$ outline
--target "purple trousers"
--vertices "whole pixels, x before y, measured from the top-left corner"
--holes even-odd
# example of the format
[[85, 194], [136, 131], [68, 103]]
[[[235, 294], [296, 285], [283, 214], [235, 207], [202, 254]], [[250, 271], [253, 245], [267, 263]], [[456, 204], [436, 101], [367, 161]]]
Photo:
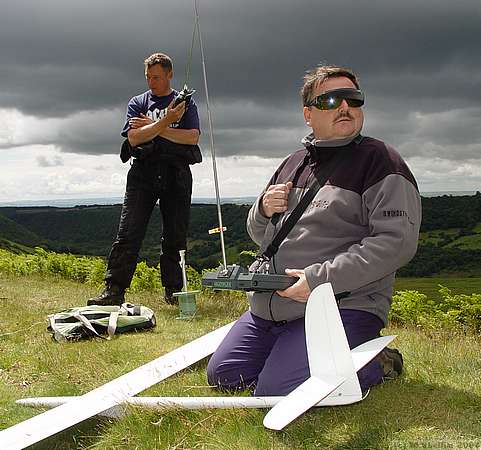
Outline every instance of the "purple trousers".
[[[239, 319], [227, 335], [209, 361], [207, 369], [208, 380], [210, 385], [229, 390], [244, 389], [255, 389], [254, 394], [260, 396], [273, 396], [286, 395], [310, 377], [305, 339], [304, 318], [281, 324], [260, 318], [247, 311]], [[340, 309], [340, 313], [350, 349], [379, 336], [383, 325], [381, 319], [374, 315], [364, 311]], [[359, 382], [363, 391], [370, 387], [382, 382], [383, 372], [380, 364], [374, 359], [358, 372]]]

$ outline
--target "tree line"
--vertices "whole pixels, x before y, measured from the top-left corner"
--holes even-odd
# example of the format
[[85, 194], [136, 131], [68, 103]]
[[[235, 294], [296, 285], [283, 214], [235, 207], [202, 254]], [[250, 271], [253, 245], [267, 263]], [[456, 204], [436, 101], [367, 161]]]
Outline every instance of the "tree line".
[[[0, 207], [0, 247], [9, 248], [9, 242], [32, 247], [38, 246], [58, 252], [107, 257], [116, 234], [122, 205], [94, 205], [69, 208], [43, 207]], [[481, 223], [481, 192], [471, 196], [422, 197], [423, 217], [421, 233], [439, 232], [435, 243], [429, 242], [422, 243], [415, 258], [398, 273], [407, 276], [426, 276], [442, 272], [457, 272], [471, 273], [481, 269], [481, 230], [476, 225]], [[187, 263], [197, 270], [216, 267], [221, 260], [219, 234], [208, 234], [209, 229], [218, 227], [218, 221], [216, 205], [208, 204], [192, 204], [188, 238]], [[228, 228], [225, 234], [226, 251], [229, 263], [239, 263], [243, 251], [256, 251], [257, 247], [247, 234], [245, 225], [250, 205], [224, 204], [222, 208], [223, 225]], [[157, 207], [152, 216], [140, 254], [140, 259], [151, 265], [157, 265], [160, 248], [161, 217]], [[474, 235], [473, 244], [469, 249], [453, 245], [452, 239]], [[455, 234], [439, 234], [440, 230], [458, 229]]]

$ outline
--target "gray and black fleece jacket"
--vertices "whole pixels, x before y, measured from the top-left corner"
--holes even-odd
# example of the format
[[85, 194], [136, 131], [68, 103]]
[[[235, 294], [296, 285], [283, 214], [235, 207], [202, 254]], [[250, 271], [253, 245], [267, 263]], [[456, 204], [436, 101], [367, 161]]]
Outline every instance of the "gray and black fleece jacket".
[[[340, 300], [340, 308], [362, 310], [377, 315], [386, 325], [391, 303], [395, 271], [410, 261], [416, 252], [421, 218], [421, 203], [416, 181], [403, 159], [393, 148], [374, 138], [362, 137], [348, 143], [348, 151], [283, 242], [269, 264], [269, 272], [284, 274], [286, 268], [305, 270], [306, 278], [311, 290], [322, 283], [330, 282], [335, 293], [350, 292], [348, 296]], [[260, 212], [261, 194], [250, 210], [247, 221], [247, 230], [254, 242], [263, 247], [268, 245], [290, 212], [294, 209], [307, 188], [316, 169], [330, 160], [340, 147], [324, 146], [309, 136], [302, 141], [306, 147], [290, 155], [282, 162], [267, 185], [294, 182], [288, 200], [288, 210], [275, 225]], [[248, 297], [252, 314], [267, 320], [290, 321], [304, 316], [305, 304], [270, 293], [249, 293]]]

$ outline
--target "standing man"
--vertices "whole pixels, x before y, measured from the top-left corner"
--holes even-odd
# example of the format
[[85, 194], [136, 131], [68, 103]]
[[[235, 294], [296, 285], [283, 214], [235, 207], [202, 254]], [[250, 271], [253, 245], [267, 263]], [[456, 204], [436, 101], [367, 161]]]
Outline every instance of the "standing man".
[[[391, 303], [395, 271], [409, 261], [416, 252], [421, 216], [421, 203], [415, 179], [400, 155], [390, 146], [377, 139], [362, 136], [364, 96], [354, 73], [347, 69], [333, 66], [321, 66], [307, 74], [301, 92], [305, 122], [313, 131], [303, 139], [304, 148], [287, 157], [273, 175], [267, 187], [250, 210], [247, 222], [247, 229], [252, 239], [264, 249], [302, 197], [313, 176], [341, 152], [342, 157], [329, 175], [328, 181], [318, 192], [268, 263], [270, 272], [298, 277], [297, 283], [282, 291], [267, 293], [249, 293], [250, 310], [242, 315], [211, 358], [208, 367], [208, 383], [226, 389], [253, 387], [256, 395], [286, 395], [310, 377], [305, 340], [304, 321], [305, 307], [310, 293], [319, 284], [330, 282], [336, 294], [345, 293], [339, 301], [340, 313], [350, 348], [377, 337], [387, 322]], [[400, 373], [402, 369], [402, 358], [398, 350], [386, 349], [381, 355], [358, 372], [361, 389], [366, 389]], [[275, 225], [271, 219], [276, 212], [282, 216]]]
[[128, 104], [126, 122], [121, 134], [127, 138], [122, 147], [121, 157], [124, 162], [133, 156], [133, 163], [128, 173], [126, 189], [117, 236], [110, 252], [105, 280], [105, 289], [99, 296], [88, 300], [88, 305], [119, 305], [125, 301], [124, 296], [125, 289], [129, 287], [136, 268], [138, 255], [155, 204], [158, 200], [162, 219], [160, 266], [165, 301], [170, 304], [176, 303], [172, 293], [182, 290], [182, 275], [179, 263], [179, 249], [185, 249], [192, 190], [192, 177], [189, 165], [198, 161], [192, 161], [193, 152], [200, 154], [197, 145], [200, 133], [197, 107], [193, 100], [182, 102], [174, 107], [174, 99], [178, 93], [171, 88], [173, 65], [169, 56], [156, 52], [144, 60], [145, 74], [149, 90], [132, 98]]

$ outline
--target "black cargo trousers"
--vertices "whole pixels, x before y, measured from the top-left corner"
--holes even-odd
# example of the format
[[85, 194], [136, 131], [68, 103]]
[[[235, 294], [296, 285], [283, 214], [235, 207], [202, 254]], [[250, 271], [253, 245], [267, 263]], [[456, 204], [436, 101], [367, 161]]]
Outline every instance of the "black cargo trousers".
[[162, 228], [160, 232], [161, 247], [160, 256], [161, 285], [174, 291], [180, 291], [183, 285], [181, 268], [179, 264], [179, 250], [186, 249], [186, 242], [190, 210], [192, 187], [192, 177], [189, 165], [177, 162], [162, 161], [156, 163], [151, 161], [134, 159], [128, 174], [125, 194], [117, 236], [112, 246], [108, 261], [108, 265], [104, 281], [124, 289], [129, 287], [136, 268], [138, 256], [154, 206], [158, 200], [161, 214]]

